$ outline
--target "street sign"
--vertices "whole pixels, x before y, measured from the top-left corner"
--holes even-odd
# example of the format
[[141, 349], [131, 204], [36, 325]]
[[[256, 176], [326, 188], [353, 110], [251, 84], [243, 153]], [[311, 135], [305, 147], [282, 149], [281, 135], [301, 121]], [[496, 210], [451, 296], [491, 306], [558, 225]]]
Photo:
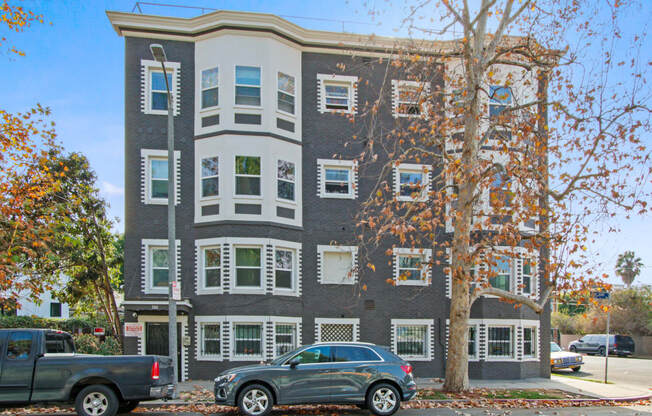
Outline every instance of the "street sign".
[[144, 331], [144, 327], [143, 323], [125, 323], [124, 326], [124, 336], [127, 337], [140, 337], [143, 335]]
[[95, 327], [93, 331], [93, 334], [96, 336], [104, 336], [105, 334], [105, 329], [100, 327]]
[[598, 292], [594, 292], [593, 295], [595, 299], [609, 299], [610, 297], [610, 293], [605, 291], [602, 291]]
[[173, 282], [172, 283], [172, 299], [178, 301], [182, 300], [181, 299], [181, 290], [180, 283], [175, 281]]

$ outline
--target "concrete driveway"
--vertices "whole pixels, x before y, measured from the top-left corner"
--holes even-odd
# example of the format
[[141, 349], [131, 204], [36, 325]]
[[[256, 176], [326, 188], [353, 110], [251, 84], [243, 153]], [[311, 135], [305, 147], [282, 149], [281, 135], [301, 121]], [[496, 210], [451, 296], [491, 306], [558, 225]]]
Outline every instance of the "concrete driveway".
[[[608, 360], [608, 380], [620, 384], [629, 385], [647, 389], [652, 389], [652, 360], [644, 359], [618, 357], [610, 356]], [[578, 373], [574, 373], [569, 370], [562, 370], [558, 372], [561, 374], [571, 374], [574, 376], [602, 380], [604, 379], [604, 369], [605, 357], [591, 356], [584, 355], [584, 364]]]

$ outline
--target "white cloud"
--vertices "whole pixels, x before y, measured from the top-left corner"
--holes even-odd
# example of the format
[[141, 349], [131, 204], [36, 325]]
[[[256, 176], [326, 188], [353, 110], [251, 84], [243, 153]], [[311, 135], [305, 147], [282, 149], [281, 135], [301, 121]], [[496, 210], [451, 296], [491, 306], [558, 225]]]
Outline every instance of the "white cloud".
[[124, 194], [124, 188], [122, 187], [117, 186], [111, 183], [106, 181], [102, 181], [101, 190], [101, 192], [107, 196], [123, 196]]

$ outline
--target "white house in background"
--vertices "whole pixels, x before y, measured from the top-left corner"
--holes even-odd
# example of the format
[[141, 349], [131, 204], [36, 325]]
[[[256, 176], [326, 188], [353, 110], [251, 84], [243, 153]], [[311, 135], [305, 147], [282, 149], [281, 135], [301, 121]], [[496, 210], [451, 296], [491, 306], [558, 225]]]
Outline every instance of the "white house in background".
[[46, 318], [59, 318], [66, 319], [70, 317], [70, 309], [68, 304], [62, 303], [53, 297], [51, 292], [44, 292], [40, 298], [40, 304], [38, 304], [25, 298], [18, 300], [21, 305], [21, 308], [17, 310], [17, 316], [34, 316]]

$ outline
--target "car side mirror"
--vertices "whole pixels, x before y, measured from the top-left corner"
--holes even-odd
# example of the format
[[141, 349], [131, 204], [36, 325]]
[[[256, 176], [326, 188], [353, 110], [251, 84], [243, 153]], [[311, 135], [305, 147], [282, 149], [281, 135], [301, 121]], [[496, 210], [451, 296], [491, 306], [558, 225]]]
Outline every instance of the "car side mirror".
[[300, 360], [298, 358], [294, 358], [290, 360], [288, 364], [289, 364], [291, 368], [294, 368], [300, 364]]

